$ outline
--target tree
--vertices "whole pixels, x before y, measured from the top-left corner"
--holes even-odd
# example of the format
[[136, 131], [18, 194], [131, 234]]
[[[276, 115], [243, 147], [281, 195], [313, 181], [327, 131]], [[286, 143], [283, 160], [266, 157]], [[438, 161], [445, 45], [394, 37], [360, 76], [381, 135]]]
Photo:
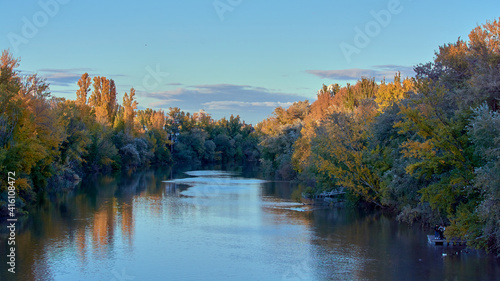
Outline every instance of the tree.
[[407, 97], [409, 92], [413, 91], [414, 85], [413, 81], [409, 78], [405, 78], [402, 82], [401, 79], [401, 74], [398, 72], [394, 77], [394, 81], [387, 84], [383, 80], [376, 94], [375, 102], [377, 103], [379, 112], [383, 112], [387, 108], [397, 103], [401, 100]]
[[421, 189], [422, 201], [429, 202], [432, 208], [443, 215], [451, 217], [455, 215], [458, 206], [470, 202], [476, 202], [478, 193], [473, 187], [472, 183], [473, 175], [473, 164], [468, 148], [468, 138], [464, 131], [467, 118], [468, 116], [460, 113], [456, 114], [454, 110], [448, 110], [450, 105], [441, 104], [450, 100], [444, 96], [449, 95], [445, 88], [427, 80], [419, 80], [417, 86], [419, 95], [415, 97], [413, 106], [400, 105], [403, 121], [396, 124], [402, 134], [413, 132], [418, 136], [408, 140], [402, 144], [404, 157], [417, 160], [406, 168], [407, 172], [418, 178], [424, 178], [431, 181], [427, 186]]
[[363, 102], [360, 107], [351, 113], [335, 113], [330, 115], [316, 131], [316, 136], [313, 140], [311, 149], [314, 156], [312, 156], [314, 160], [319, 172], [326, 173], [336, 186], [341, 186], [347, 188], [352, 192], [356, 194], [366, 201], [375, 205], [381, 207], [382, 191], [380, 185], [380, 179], [366, 160], [368, 151], [367, 147], [368, 133], [368, 124], [372, 123], [376, 112], [373, 104]]
[[49, 100], [50, 95], [49, 86], [44, 79], [41, 78], [36, 74], [23, 77], [22, 86], [18, 95], [23, 102], [23, 107], [27, 109], [30, 115], [31, 122], [34, 130], [33, 132], [36, 136], [36, 142], [41, 146], [40, 151], [44, 155], [36, 164], [34, 168], [31, 172], [31, 179], [35, 188], [44, 188], [47, 184], [48, 179], [53, 175], [53, 162], [58, 158], [59, 154], [58, 148], [63, 138], [63, 129], [57, 123], [57, 117], [54, 108], [55, 107], [54, 100]]
[[81, 77], [78, 82], [79, 89], [78, 89], [76, 94], [77, 96], [77, 101], [76, 99], [77, 104], [82, 105], [87, 103], [87, 96], [90, 91], [91, 81], [92, 81], [88, 73], [84, 73]]
[[474, 171], [475, 177], [473, 183], [475, 190], [481, 193], [482, 202], [474, 204], [462, 205], [457, 211], [456, 216], [452, 218], [452, 226], [447, 230], [451, 235], [468, 239], [468, 245], [486, 249], [493, 252], [500, 253], [500, 203], [498, 199], [500, 196], [500, 179], [498, 176], [500, 173], [500, 137], [500, 113], [489, 110], [489, 106], [486, 103], [474, 109], [473, 115], [467, 128], [467, 133], [473, 145], [473, 153], [478, 162]]
[[[4, 50], [0, 59], [0, 105], [2, 109], [0, 112], [0, 146], [0, 169], [3, 171], [16, 171], [17, 176], [16, 187], [20, 196], [20, 200], [25, 203], [31, 200], [34, 194], [29, 181], [29, 175], [34, 164], [43, 157], [40, 147], [33, 132], [33, 125], [31, 121], [29, 112], [24, 106], [24, 102], [19, 95], [21, 88], [21, 78], [15, 68], [19, 67], [19, 59], [15, 59], [8, 51]], [[0, 186], [3, 196], [6, 197], [7, 193], [7, 183], [5, 178], [0, 178]], [[1, 200], [2, 214], [7, 213], [5, 200]]]
[[157, 111], [153, 111], [153, 112], [150, 118], [151, 118], [151, 127], [161, 131], [165, 131], [166, 120], [165, 119], [165, 114], [163, 110], [159, 110]]
[[500, 33], [500, 20], [494, 20], [476, 28], [469, 33], [469, 43], [459, 38], [456, 43], [448, 44], [439, 47], [433, 62], [417, 65], [415, 68], [417, 78], [430, 79], [435, 82], [438, 82], [455, 96], [461, 109], [466, 110], [472, 107], [477, 107], [486, 100], [492, 109], [497, 109], [500, 98], [500, 56], [498, 53]]
[[117, 108], [116, 95], [116, 89], [114, 81], [112, 79], [110, 80], [105, 77], [98, 76], [93, 78], [93, 87], [94, 89], [90, 98], [88, 102], [94, 109], [97, 121], [103, 125], [110, 126], [114, 123], [114, 119]]
[[125, 93], [123, 99], [123, 106], [124, 110], [123, 113], [123, 117], [125, 125], [125, 129], [126, 133], [131, 134], [133, 131], [134, 123], [135, 111], [137, 108], [138, 103], [134, 100], [135, 98], [135, 90], [136, 89], [132, 88], [130, 90], [130, 94]]
[[[0, 167], [4, 170], [16, 172], [16, 185], [19, 197], [23, 204], [31, 203], [35, 195], [46, 187], [48, 178], [54, 173], [52, 164], [57, 158], [59, 153], [58, 148], [62, 139], [61, 130], [57, 126], [56, 117], [53, 111], [53, 103], [49, 100], [50, 94], [46, 81], [35, 74], [30, 76], [20, 77], [14, 68], [18, 66], [18, 60], [13, 58], [8, 52], [4, 51], [1, 58], [0, 91], [0, 105], [2, 109], [0, 116], [1, 145], [0, 150]], [[6, 183], [1, 179], [0, 184], [2, 191], [6, 191]]]
[[[292, 179], [296, 174], [292, 165], [292, 156], [294, 152], [294, 144], [300, 137], [304, 119], [309, 113], [311, 109], [308, 101], [294, 103], [287, 109], [280, 107], [276, 108], [272, 116], [257, 125], [256, 130], [260, 136], [261, 140], [259, 144], [261, 160], [264, 164], [267, 175], [283, 179]], [[324, 87], [325, 92], [327, 87]]]
[[472, 88], [468, 104], [472, 106], [479, 106], [484, 99], [492, 110], [500, 110], [500, 18], [493, 21], [489, 21], [484, 25], [476, 27], [469, 35], [469, 43], [468, 47], [470, 59], [468, 58], [473, 74], [470, 80]]
[[19, 92], [21, 85], [21, 79], [18, 75], [18, 72], [14, 69], [19, 66], [19, 60], [12, 57], [12, 54], [5, 50], [4, 50], [0, 59], [1, 64], [0, 67], [0, 105], [2, 109], [0, 112], [0, 143], [1, 147], [5, 147], [12, 139], [19, 118], [18, 116], [21, 110], [21, 102], [14, 96]]

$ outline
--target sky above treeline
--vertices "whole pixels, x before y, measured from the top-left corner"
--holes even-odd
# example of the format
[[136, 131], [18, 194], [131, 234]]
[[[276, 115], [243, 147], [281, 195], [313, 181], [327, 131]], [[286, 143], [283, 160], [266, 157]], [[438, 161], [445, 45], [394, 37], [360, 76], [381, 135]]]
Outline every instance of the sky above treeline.
[[0, 1], [0, 49], [8, 49], [22, 61], [19, 69], [23, 74], [37, 73], [47, 78], [54, 96], [76, 99], [77, 80], [86, 72], [92, 76], [105, 76], [116, 81], [119, 104], [124, 94], [134, 86], [140, 108], [166, 109], [175, 106], [192, 113], [203, 109], [217, 119], [239, 114], [245, 122], [255, 124], [270, 116], [276, 106], [288, 107], [293, 102], [307, 99], [312, 102], [322, 85], [354, 83], [361, 77], [374, 77], [378, 83], [383, 79], [390, 81], [398, 70], [405, 76], [413, 76], [413, 65], [431, 61], [438, 46], [455, 41], [460, 37], [466, 39], [469, 32], [477, 26], [499, 17], [500, 1], [415, 1], [407, 0], [361, 1], [319, 0], [297, 1], [231, 0], [153, 1], [42, 0], [38, 1]]

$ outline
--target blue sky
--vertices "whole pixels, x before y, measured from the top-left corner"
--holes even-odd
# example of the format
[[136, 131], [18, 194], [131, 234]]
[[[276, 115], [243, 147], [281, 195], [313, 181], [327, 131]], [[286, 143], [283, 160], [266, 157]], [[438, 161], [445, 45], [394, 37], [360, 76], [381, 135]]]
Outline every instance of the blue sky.
[[416, 64], [431, 61], [438, 46], [456, 41], [459, 36], [465, 38], [474, 27], [499, 17], [500, 1], [433, 1], [389, 0], [379, 1], [311, 0], [307, 1], [263, 0], [121, 1], [69, 0], [11, 1], [0, 0], [0, 49], [11, 49], [15, 57], [21, 57], [20, 70], [26, 73], [36, 72], [48, 78], [53, 95], [74, 99], [79, 77], [86, 71], [92, 76], [101, 75], [116, 81], [120, 104], [122, 97], [132, 86], [136, 89], [140, 108], [166, 109], [179, 106], [184, 111], [194, 112], [203, 109], [217, 119], [237, 113], [248, 123], [256, 123], [271, 115], [276, 105], [285, 107], [293, 102], [306, 99], [313, 101], [322, 84], [354, 82], [362, 76], [391, 80], [396, 71], [401, 71], [403, 75], [412, 75], [412, 67]]

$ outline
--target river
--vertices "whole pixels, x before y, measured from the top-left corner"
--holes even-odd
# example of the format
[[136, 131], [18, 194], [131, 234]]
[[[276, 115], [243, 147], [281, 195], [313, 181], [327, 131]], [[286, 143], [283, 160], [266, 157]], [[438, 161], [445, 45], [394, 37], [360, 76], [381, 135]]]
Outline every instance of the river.
[[[96, 176], [85, 180], [77, 190], [45, 199], [16, 233], [16, 274], [9, 273], [5, 262], [0, 263], [0, 280], [107, 280], [112, 281], [135, 280], [500, 280], [500, 262], [491, 255], [461, 247], [435, 246], [427, 243], [426, 234], [432, 234], [414, 226], [399, 224], [391, 217], [375, 211], [367, 211], [345, 208], [321, 208], [295, 203], [291, 198], [295, 186], [286, 182], [271, 182], [258, 179], [254, 169], [245, 167], [230, 170], [184, 170], [160, 169], [113, 176]], [[4, 232], [0, 241], [0, 260], [6, 261], [7, 245]]]

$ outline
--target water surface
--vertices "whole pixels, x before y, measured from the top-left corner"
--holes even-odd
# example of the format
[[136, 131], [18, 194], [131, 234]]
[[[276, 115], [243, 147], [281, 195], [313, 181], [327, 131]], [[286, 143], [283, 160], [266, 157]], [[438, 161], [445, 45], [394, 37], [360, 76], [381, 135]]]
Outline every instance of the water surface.
[[[267, 182], [251, 176], [251, 170], [239, 169], [235, 171], [189, 171], [173, 174], [170, 169], [115, 176], [104, 176], [87, 179], [79, 190], [47, 200], [17, 234], [17, 272], [14, 276], [8, 272], [5, 263], [0, 266], [0, 280], [291, 280], [498, 280], [500, 276], [500, 263], [490, 255], [476, 251], [467, 251], [462, 247], [430, 246], [425, 239], [427, 233], [418, 228], [395, 223], [394, 219], [377, 212], [345, 209], [318, 208], [295, 203], [290, 198], [295, 186], [284, 182]], [[6, 241], [2, 237], [1, 257], [6, 257]]]

